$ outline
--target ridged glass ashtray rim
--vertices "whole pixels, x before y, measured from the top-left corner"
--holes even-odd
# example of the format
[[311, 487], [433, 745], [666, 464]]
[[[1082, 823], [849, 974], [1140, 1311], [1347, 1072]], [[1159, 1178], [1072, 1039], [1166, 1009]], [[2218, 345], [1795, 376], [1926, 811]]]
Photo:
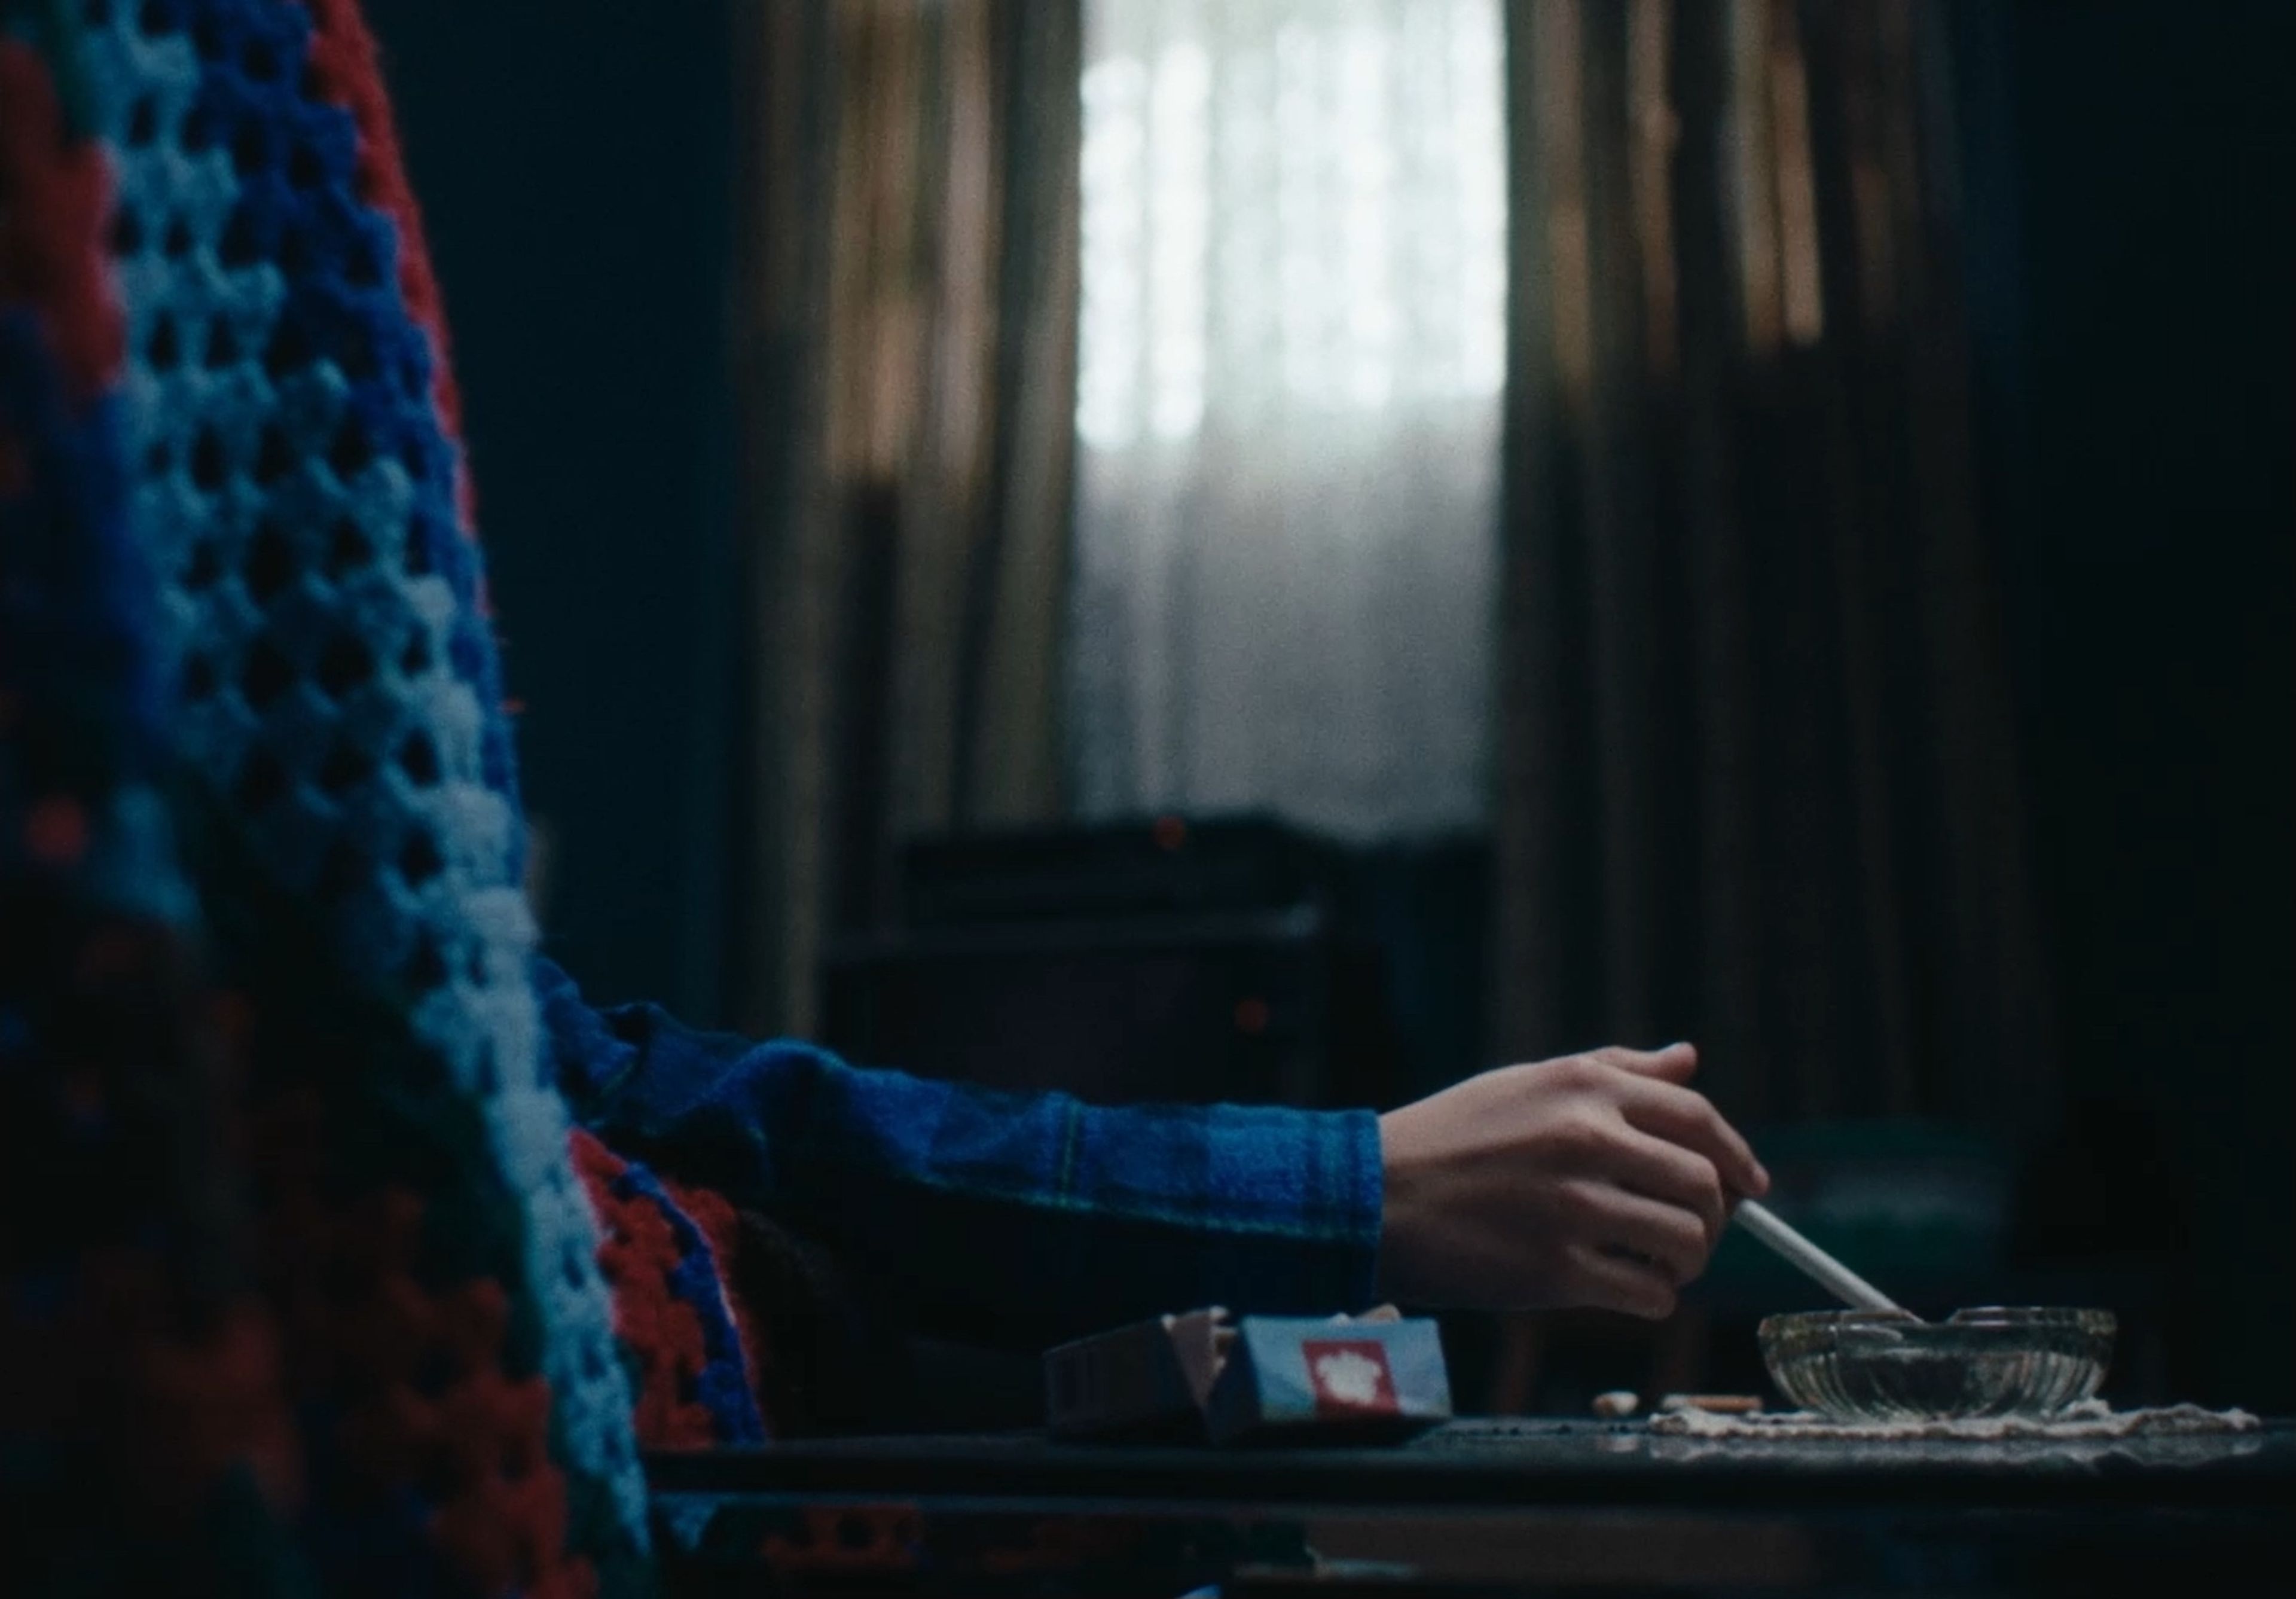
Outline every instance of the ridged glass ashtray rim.
[[1764, 1359], [1778, 1389], [1795, 1405], [1841, 1422], [1876, 1423], [2050, 1415], [2095, 1394], [2109, 1365], [2118, 1322], [2112, 1312], [2095, 1308], [2049, 1307], [1976, 1307], [1931, 1324], [1901, 1312], [1853, 1310], [1787, 1313], [1766, 1318], [1757, 1332]]

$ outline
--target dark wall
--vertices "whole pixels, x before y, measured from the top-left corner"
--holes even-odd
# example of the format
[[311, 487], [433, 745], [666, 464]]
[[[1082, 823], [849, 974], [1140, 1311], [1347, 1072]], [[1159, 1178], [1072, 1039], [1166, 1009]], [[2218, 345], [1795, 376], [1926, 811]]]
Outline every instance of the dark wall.
[[2051, 1170], [2067, 1197], [2048, 1218], [2054, 1248], [2103, 1253], [2152, 1241], [2176, 1263], [2170, 1286], [2190, 1295], [2171, 1379], [2190, 1396], [2285, 1410], [2296, 1404], [2296, 1184], [2291, 1175], [2295, 797], [2296, 660], [2292, 659], [2296, 537], [2296, 177], [2291, 165], [2296, 11], [2281, 1], [2087, 0], [1972, 9], [1990, 56], [1967, 51], [1972, 281], [1990, 452], [1991, 521], [2002, 557], [2040, 871], [2055, 949], [2067, 1093], [2065, 1144]]
[[718, 0], [643, 8], [580, 0], [539, 7], [438, 0], [373, 0], [369, 6], [447, 303], [511, 693], [526, 704], [519, 733], [528, 807], [545, 832], [545, 944], [596, 996], [660, 998], [701, 1021], [714, 1013], [723, 786], [719, 749], [732, 615], [726, 327], [733, 156], [727, 7]]

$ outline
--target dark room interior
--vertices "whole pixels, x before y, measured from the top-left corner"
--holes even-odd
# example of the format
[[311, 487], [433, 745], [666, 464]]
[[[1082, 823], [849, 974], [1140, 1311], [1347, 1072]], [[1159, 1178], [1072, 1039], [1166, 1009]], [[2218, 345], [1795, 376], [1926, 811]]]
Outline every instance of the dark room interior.
[[[2016, 1156], [2034, 1174], [2021, 1245], [2056, 1259], [2150, 1255], [2185, 1319], [2162, 1379], [2180, 1397], [2285, 1410], [2296, 1390], [2290, 1346], [2296, 1219], [2283, 1152], [2291, 1121], [2291, 476], [2290, 183], [2284, 7], [2108, 3], [1951, 7], [1982, 552], [1996, 587], [2057, 1064], [2043, 1135]], [[531, 805], [548, 841], [546, 940], [562, 963], [605, 998], [654, 998], [697, 1022], [771, 1032], [786, 1019], [729, 949], [742, 852], [739, 610], [738, 373], [728, 343], [737, 144], [751, 93], [729, 74], [726, 7], [683, 7], [634, 37], [599, 7], [538, 35], [513, 13], [398, 0], [374, 10], [453, 320]], [[1489, 976], [1458, 977], [1489, 945], [1472, 839], [1388, 890], [1389, 955], [1428, 989], [1414, 1086], [1491, 1064]], [[1592, 1044], [1599, 1013], [1526, 1048]]]
[[[50, 1534], [0, 1558], [44, 1593], [992, 1593], [2103, 1592], [2282, 1573], [2296, 1407], [2296, 10], [2280, 0], [0, 0], [0, 1105], [11, 1217], [76, 1216], [5, 1232], [0, 1371], [65, 1370], [0, 1399], [0, 1490]], [[1886, 1324], [1996, 1306], [2047, 1308], [2018, 1382], [2058, 1383], [2046, 1403], [1877, 1400], [1787, 1371], [1784, 1316]], [[1502, 1070], [1549, 1071], [1565, 1111], [1616, 1101], [1636, 1234], [1575, 1249], [1571, 1292], [1505, 1286], [1576, 1185], [1499, 1162]], [[370, 637], [390, 603], [428, 618], [404, 658]]]

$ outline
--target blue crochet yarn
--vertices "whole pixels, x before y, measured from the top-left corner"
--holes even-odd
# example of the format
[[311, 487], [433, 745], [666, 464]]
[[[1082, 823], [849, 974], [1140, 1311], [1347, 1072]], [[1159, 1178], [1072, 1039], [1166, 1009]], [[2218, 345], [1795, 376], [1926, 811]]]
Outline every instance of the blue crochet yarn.
[[[0, 682], [55, 719], [0, 744], [0, 871], [21, 865], [23, 808], [37, 789], [70, 792], [81, 803], [89, 837], [77, 866], [78, 890], [94, 905], [180, 926], [190, 916], [191, 896], [174, 862], [164, 807], [152, 789], [147, 759], [161, 710], [146, 637], [150, 584], [126, 526], [116, 458], [116, 402], [106, 397], [74, 406], [29, 315], [0, 312], [0, 433], [28, 453], [23, 480], [0, 529]], [[19, 756], [35, 749], [45, 770], [15, 770]]]
[[431, 349], [398, 290], [396, 228], [357, 196], [357, 132], [348, 113], [305, 95], [310, 17], [288, 0], [83, 0], [96, 118], [118, 160], [117, 261], [128, 316], [126, 435], [134, 525], [160, 578], [159, 670], [184, 763], [242, 816], [268, 872], [318, 908], [340, 960], [364, 982], [409, 997], [414, 1027], [483, 1113], [503, 1177], [526, 1209], [526, 1283], [545, 1318], [544, 1364], [567, 1464], [611, 1484], [621, 1521], [644, 1547], [644, 1496], [590, 1214], [566, 1157], [567, 1114], [545, 1076], [528, 966], [535, 933], [520, 884], [523, 840], [495, 646], [482, 611], [480, 555], [454, 512], [455, 451], [430, 402]]

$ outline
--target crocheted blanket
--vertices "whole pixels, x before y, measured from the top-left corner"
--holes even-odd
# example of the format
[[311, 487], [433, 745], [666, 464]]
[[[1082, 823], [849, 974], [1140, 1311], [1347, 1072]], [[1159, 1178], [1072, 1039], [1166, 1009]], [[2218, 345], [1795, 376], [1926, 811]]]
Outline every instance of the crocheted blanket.
[[32, 1589], [580, 1595], [649, 1587], [639, 1443], [683, 1447], [762, 1437], [755, 1350], [720, 1283], [738, 1228], [724, 1204], [664, 1182], [573, 1131], [539, 1047], [515, 772], [439, 304], [368, 34], [351, 0], [0, 0], [0, 1447], [6, 1467], [0, 1567]]

